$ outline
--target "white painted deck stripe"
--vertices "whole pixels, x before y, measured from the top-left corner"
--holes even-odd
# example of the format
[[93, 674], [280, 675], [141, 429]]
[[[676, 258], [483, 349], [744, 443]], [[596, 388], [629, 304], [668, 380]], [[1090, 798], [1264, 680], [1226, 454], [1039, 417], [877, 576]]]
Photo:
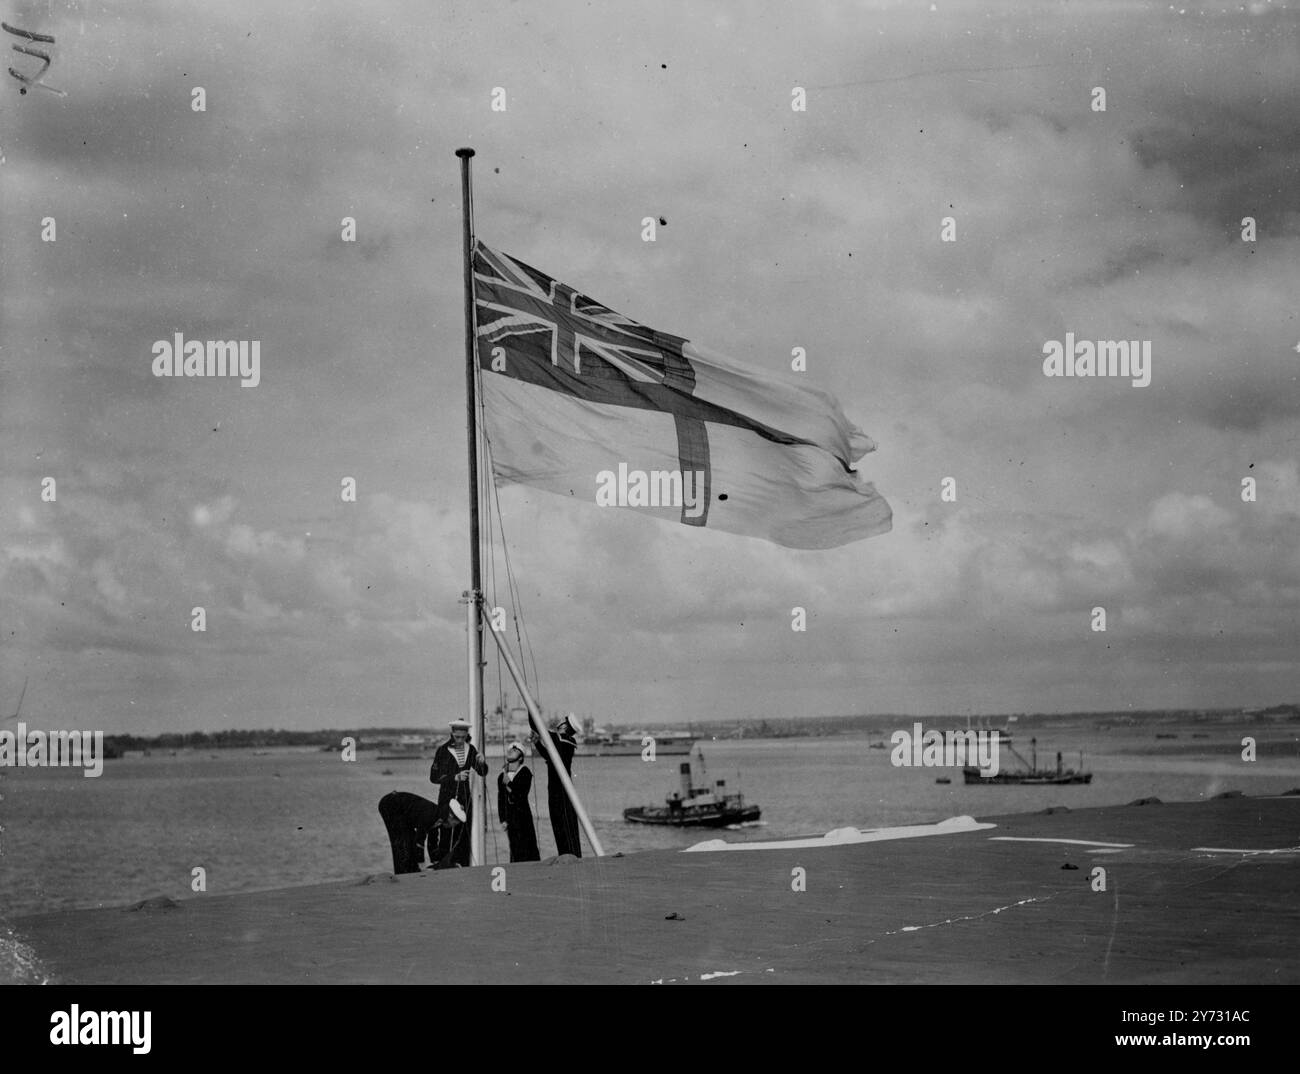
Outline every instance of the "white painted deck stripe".
[[981, 823], [968, 816], [960, 816], [933, 824], [905, 826], [868, 830], [849, 828], [836, 829], [823, 836], [783, 841], [729, 843], [721, 839], [710, 840], [687, 847], [684, 852], [801, 849], [856, 844], [869, 842], [952, 834], [982, 830], [997, 827], [990, 823]]
[[1062, 838], [1026, 837], [995, 836], [989, 838], [993, 840], [1047, 843], [1058, 843], [1098, 847], [1105, 847], [1123, 849], [1132, 848], [1134, 844], [1111, 843], [1076, 839]]

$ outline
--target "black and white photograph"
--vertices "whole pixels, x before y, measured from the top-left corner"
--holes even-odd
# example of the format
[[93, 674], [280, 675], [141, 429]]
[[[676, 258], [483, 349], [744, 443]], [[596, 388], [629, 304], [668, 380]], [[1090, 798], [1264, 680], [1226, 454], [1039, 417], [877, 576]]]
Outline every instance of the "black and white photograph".
[[[52, 998], [31, 1033], [42, 1048], [149, 1053], [164, 993], [199, 1024], [198, 988], [345, 986], [412, 1005], [469, 1003], [464, 985], [524, 986], [497, 1015], [532, 1022], [535, 986], [725, 987], [734, 1017], [739, 986], [912, 986], [909, 1003], [959, 1003], [928, 986], [978, 986], [985, 1016], [1034, 985], [1034, 1004], [1089, 990], [1079, 1053], [1246, 1050], [1262, 1042], [1257, 987], [1300, 984], [1300, 12], [1292, 0], [1173, 4], [1142, 0], [322, 1], [0, 0], [0, 571], [0, 980]], [[602, 1010], [630, 1012], [642, 999], [604, 989]], [[903, 990], [873, 989], [859, 1001], [893, 1011]]]

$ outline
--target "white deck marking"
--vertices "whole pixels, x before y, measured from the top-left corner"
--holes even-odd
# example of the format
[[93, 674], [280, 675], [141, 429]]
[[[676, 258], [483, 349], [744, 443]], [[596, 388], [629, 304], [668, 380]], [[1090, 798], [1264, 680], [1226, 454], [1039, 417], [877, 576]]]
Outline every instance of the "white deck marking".
[[1060, 838], [1025, 837], [996, 836], [988, 838], [992, 840], [1049, 843], [1055, 843], [1124, 849], [1132, 848], [1134, 844], [1111, 843], [1076, 839]]
[[799, 849], [846, 845], [976, 831], [997, 827], [990, 823], [981, 823], [968, 816], [959, 816], [933, 824], [862, 830], [854, 828], [835, 829], [823, 836], [783, 841], [729, 843], [721, 839], [710, 840], [687, 847], [684, 852]]
[[1300, 847], [1279, 848], [1271, 849], [1244, 849], [1228, 848], [1194, 847], [1193, 852], [1257, 855], [1284, 854], [1300, 853]]

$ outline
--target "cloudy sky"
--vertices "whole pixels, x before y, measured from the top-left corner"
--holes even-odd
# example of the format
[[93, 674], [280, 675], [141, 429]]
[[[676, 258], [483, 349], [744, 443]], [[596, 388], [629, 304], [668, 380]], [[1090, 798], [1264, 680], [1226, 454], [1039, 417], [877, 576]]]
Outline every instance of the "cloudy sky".
[[[1300, 210], [1300, 50], [1295, 13], [1270, 3], [1182, 9], [1162, 3], [509, 3], [121, 4], [3, 1], [6, 23], [56, 36], [47, 92], [0, 92], [0, 314], [0, 694], [9, 712], [26, 677], [30, 724], [129, 731], [441, 724], [464, 706], [463, 590], [467, 583], [460, 210], [456, 146], [474, 145], [478, 236], [639, 320], [775, 371], [806, 347], [809, 373], [880, 446], [861, 466], [895, 510], [892, 533], [831, 551], [796, 551], [512, 487], [500, 499], [545, 704], [619, 722], [863, 712], [979, 712], [1256, 705], [1300, 699]], [[261, 384], [154, 378], [151, 345], [178, 332], [195, 339], [260, 339]], [[1152, 341], [1152, 384], [1045, 378], [1042, 346], [1065, 336]], [[640, 239], [646, 215], [666, 219], [653, 245]], [[939, 241], [943, 217], [956, 218], [957, 242]], [[807, 632], [790, 630], [794, 606], [808, 609]], [[341, 241], [343, 217], [356, 218], [358, 242]], [[943, 478], [956, 479], [957, 502], [940, 500]]]

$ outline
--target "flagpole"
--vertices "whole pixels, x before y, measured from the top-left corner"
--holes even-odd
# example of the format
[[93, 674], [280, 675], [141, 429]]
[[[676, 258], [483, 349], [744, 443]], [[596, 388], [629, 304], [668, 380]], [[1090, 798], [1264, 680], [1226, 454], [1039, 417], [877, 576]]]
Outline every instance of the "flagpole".
[[[482, 617], [481, 542], [480, 538], [476, 377], [477, 373], [473, 276], [473, 241], [471, 170], [470, 160], [475, 154], [475, 149], [466, 147], [455, 150], [460, 160], [462, 195], [464, 278], [468, 475], [470, 511], [470, 544], [471, 588], [464, 596], [468, 604], [467, 625], [469, 687], [468, 692], [469, 720], [476, 749], [485, 752], [483, 697]], [[471, 772], [471, 866], [484, 864], [486, 801], [486, 780]]]

